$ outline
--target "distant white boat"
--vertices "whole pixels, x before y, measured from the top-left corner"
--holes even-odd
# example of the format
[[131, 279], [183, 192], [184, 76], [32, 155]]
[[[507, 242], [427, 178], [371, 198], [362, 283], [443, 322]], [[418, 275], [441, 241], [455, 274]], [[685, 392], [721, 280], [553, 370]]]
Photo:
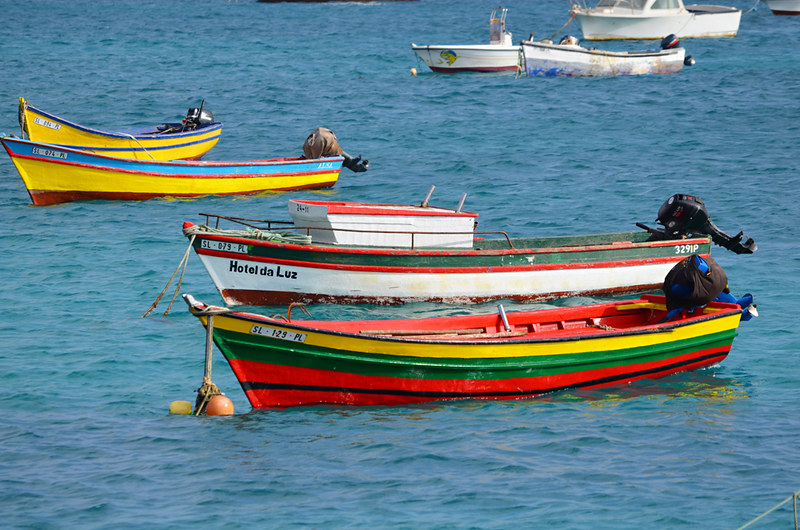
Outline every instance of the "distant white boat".
[[800, 15], [800, 0], [764, 0], [768, 6], [775, 15]]
[[575, 37], [565, 36], [558, 45], [548, 41], [536, 42], [530, 41], [522, 41], [523, 69], [530, 76], [605, 76], [678, 73], [685, 64], [693, 64], [691, 57], [686, 57], [684, 48], [678, 47], [679, 41], [673, 34], [662, 40], [661, 49], [644, 51], [613, 51], [583, 48]]
[[[585, 40], [650, 39], [660, 39], [672, 33], [680, 38], [713, 37], [735, 36], [738, 32], [742, 11], [733, 7], [714, 5], [684, 5], [683, 0], [600, 0], [596, 7], [590, 8], [579, 4], [577, 0], [573, 0], [571, 12], [579, 22]], [[776, 0], [780, 1], [791, 1], [796, 4], [799, 0]]]
[[505, 23], [507, 12], [506, 8], [498, 7], [492, 11], [490, 19], [490, 43], [481, 45], [417, 45], [412, 42], [412, 49], [418, 56], [432, 71], [442, 73], [451, 73], [468, 71], [479, 72], [514, 71], [518, 69], [520, 46], [512, 44], [512, 34], [506, 30]]

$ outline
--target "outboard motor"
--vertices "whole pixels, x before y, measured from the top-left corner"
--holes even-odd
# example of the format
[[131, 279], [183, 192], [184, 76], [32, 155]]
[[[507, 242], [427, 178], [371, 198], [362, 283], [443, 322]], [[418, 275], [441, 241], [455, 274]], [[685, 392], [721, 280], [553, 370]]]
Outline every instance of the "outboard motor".
[[183, 121], [183, 130], [194, 130], [199, 127], [209, 125], [215, 122], [212, 112], [203, 108], [205, 101], [203, 100], [199, 108], [190, 108], [187, 113], [187, 117]]
[[662, 39], [660, 46], [662, 50], [672, 49], [678, 47], [680, 41], [675, 34], [670, 34]]
[[[668, 239], [678, 239], [687, 235], [709, 235], [715, 243], [738, 254], [749, 254], [757, 251], [757, 246], [752, 238], [746, 236], [740, 231], [736, 236], [730, 236], [719, 229], [712, 221], [702, 200], [696, 196], [681, 194], [675, 194], [666, 201], [659, 209], [656, 221], [664, 225], [664, 237]], [[652, 233], [656, 233], [653, 230], [638, 224]]]

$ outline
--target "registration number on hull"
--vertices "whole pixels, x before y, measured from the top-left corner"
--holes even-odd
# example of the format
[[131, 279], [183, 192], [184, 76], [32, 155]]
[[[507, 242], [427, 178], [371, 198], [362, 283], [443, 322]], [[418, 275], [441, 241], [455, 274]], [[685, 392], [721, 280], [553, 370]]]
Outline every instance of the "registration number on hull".
[[267, 337], [301, 343], [305, 342], [306, 338], [305, 334], [279, 329], [261, 325], [253, 325], [250, 331], [251, 334], [255, 334]]
[[50, 149], [34, 147], [32, 149], [32, 154], [34, 155], [60, 159], [67, 160], [67, 153], [65, 152]]
[[692, 254], [696, 253], [699, 249], [699, 244], [682, 244], [675, 247], [676, 251], [675, 254]]
[[230, 252], [244, 254], [248, 254], [248, 245], [221, 241], [202, 239], [201, 242], [201, 248], [210, 250], [226, 252]]

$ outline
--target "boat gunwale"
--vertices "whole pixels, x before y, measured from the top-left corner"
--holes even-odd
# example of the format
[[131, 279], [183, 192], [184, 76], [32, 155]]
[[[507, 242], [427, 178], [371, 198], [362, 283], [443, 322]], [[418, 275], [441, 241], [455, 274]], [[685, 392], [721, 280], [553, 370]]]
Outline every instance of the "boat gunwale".
[[[316, 322], [334, 323], [335, 321], [303, 321], [288, 322], [259, 314], [245, 311], [228, 311], [215, 315], [238, 320], [291, 329], [294, 331], [353, 339], [404, 344], [409, 343], [431, 345], [456, 345], [471, 346], [512, 344], [516, 345], [531, 344], [564, 343], [596, 339], [617, 338], [665, 333], [697, 324], [741, 314], [743, 310], [738, 305], [721, 302], [713, 302], [709, 304], [715, 311], [674, 321], [622, 329], [609, 330], [598, 327], [587, 327], [579, 329], [592, 331], [561, 337], [528, 337], [532, 332], [523, 337], [488, 337], [484, 339], [461, 340], [451, 339], [417, 338], [375, 335], [312, 326]], [[600, 312], [601, 308], [615, 308], [626, 303], [645, 302], [655, 303], [648, 294], [639, 299], [593, 304]], [[571, 307], [513, 312], [505, 313], [509, 316], [530, 313], [550, 312], [555, 314]], [[444, 319], [466, 320], [477, 317], [491, 317], [500, 315], [484, 314], [482, 315], [463, 315], [452, 317], [433, 317]], [[382, 320], [363, 320], [345, 321], [351, 324], [357, 322], [367, 323], [394, 322], [405, 319], [386, 319]], [[202, 310], [190, 306], [190, 310], [195, 317], [203, 317]], [[594, 313], [581, 318], [588, 319], [598, 317]], [[213, 310], [225, 309], [212, 306], [205, 306]], [[433, 320], [432, 319], [407, 319], [408, 321]], [[382, 352], [374, 352], [380, 355], [388, 355]], [[312, 323], [304, 326], [303, 322]]]
[[531, 41], [522, 41], [520, 46], [524, 53], [524, 47], [536, 47], [574, 53], [580, 53], [594, 56], [623, 58], [638, 58], [661, 57], [667, 57], [673, 55], [680, 55], [681, 51], [685, 52], [685, 48], [675, 48], [663, 50], [659, 50], [639, 51], [635, 50], [627, 51], [616, 51], [604, 50], [593, 48], [586, 48], [579, 46], [568, 46]]
[[[299, 157], [281, 157], [269, 159], [230, 161], [180, 160], [153, 160], [118, 157], [54, 144], [33, 141], [6, 135], [0, 135], [0, 141], [12, 159], [18, 158], [62, 165], [93, 167], [103, 170], [125, 172], [141, 172], [135, 170], [118, 167], [127, 165], [143, 167], [152, 166], [161, 168], [166, 167], [199, 168], [233, 168], [247, 166], [271, 166], [344, 161], [344, 157], [340, 156], [314, 159], [310, 159]], [[55, 158], [20, 153], [8, 146], [6, 142], [22, 144], [26, 144], [34, 148], [42, 148], [63, 151], [87, 158], [91, 160], [97, 158], [111, 161], [119, 165], [102, 165], [98, 163], [78, 162]], [[329, 171], [334, 168], [322, 168]]]
[[[25, 106], [26, 114], [30, 108], [32, 113], [39, 114], [48, 119], [75, 129], [80, 131], [89, 133], [100, 136], [123, 140], [132, 140], [131, 136], [137, 140], [151, 140], [167, 138], [178, 138], [196, 136], [210, 132], [221, 131], [223, 124], [222, 122], [214, 122], [189, 131], [182, 131], [159, 135], [154, 124], [152, 133], [134, 133], [133, 129], [130, 133], [122, 129], [115, 131], [104, 130], [82, 125], [60, 117], [37, 108], [26, 101]], [[179, 125], [179, 122], [162, 122], [163, 125]]]
[[[283, 248], [290, 250], [298, 250], [314, 253], [393, 255], [414, 256], [477, 256], [543, 254], [562, 252], [584, 252], [661, 247], [691, 244], [711, 244], [711, 236], [697, 236], [683, 239], [634, 241], [622, 240], [594, 245], [574, 245], [539, 247], [521, 247], [511, 246], [507, 248], [485, 249], [443, 248], [439, 247], [413, 248], [379, 247], [322, 244], [313, 242], [309, 244], [264, 240], [239, 236], [208, 233], [196, 234], [196, 239], [209, 239], [264, 247]], [[534, 239], [561, 239], [567, 237], [581, 237], [587, 234], [578, 234], [571, 236], [543, 236], [539, 238], [506, 237], [512, 243]], [[200, 248], [199, 241], [194, 251], [204, 254], [225, 256], [227, 252]], [[638, 234], [643, 232], [632, 231], [589, 234], [594, 237]], [[280, 229], [287, 230], [320, 229], [315, 227], [286, 227]], [[489, 231], [485, 232], [470, 232], [475, 235], [488, 234], [506, 234], [501, 231]], [[252, 254], [247, 254], [247, 258], [259, 258]], [[487, 240], [488, 241], [503, 241], [503, 239]], [[412, 232], [416, 234], [427, 234], [423, 232]], [[625, 243], [624, 246], [614, 243]]]
[[412, 50], [415, 51], [447, 51], [455, 49], [457, 50], [482, 51], [487, 51], [496, 50], [512, 52], [518, 51], [521, 45], [487, 44], [461, 45], [417, 45], [412, 42]]

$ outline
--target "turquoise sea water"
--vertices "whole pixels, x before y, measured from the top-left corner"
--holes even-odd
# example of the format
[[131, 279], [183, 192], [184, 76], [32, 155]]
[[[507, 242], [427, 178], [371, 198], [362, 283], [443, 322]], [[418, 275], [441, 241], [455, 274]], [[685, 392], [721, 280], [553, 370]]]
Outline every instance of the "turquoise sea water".
[[[4, 2], [1, 29], [0, 133], [18, 134], [17, 98], [87, 126], [142, 125], [180, 118], [203, 99], [226, 129], [208, 159], [228, 160], [299, 154], [303, 140], [317, 125], [333, 128], [346, 152], [367, 157], [373, 166], [365, 175], [344, 171], [334, 190], [232, 198], [77, 203], [34, 208], [10, 159], [0, 155], [2, 278], [0, 448], [0, 509], [6, 526], [17, 528], [366, 527], [429, 528], [738, 528], [800, 489], [800, 370], [797, 322], [800, 111], [800, 17], [774, 17], [764, 4], [744, 16], [737, 38], [683, 40], [697, 64], [676, 75], [598, 79], [531, 79], [499, 74], [434, 75], [411, 53], [410, 44], [488, 43], [488, 16], [495, 4], [473, 0], [305, 4], [218, 0], [58, 1]], [[152, 317], [139, 318], [166, 284], [188, 245], [180, 226], [202, 212], [286, 220], [289, 197], [416, 203], [436, 184], [432, 204], [453, 207], [466, 191], [466, 209], [480, 213], [480, 227], [521, 236], [627, 230], [637, 221], [652, 224], [661, 203], [676, 192], [702, 196], [718, 226], [732, 235], [742, 229], [760, 246], [756, 255], [738, 256], [716, 247], [712, 254], [727, 271], [734, 294], [753, 292], [762, 316], [743, 325], [727, 360], [709, 369], [602, 390], [569, 392], [529, 401], [439, 403], [408, 407], [329, 408], [252, 411], [221, 354], [215, 353], [213, 379], [237, 406], [234, 417], [199, 418], [167, 415], [170, 401], [193, 400], [203, 372], [204, 331], [179, 300], [165, 317], [171, 290]], [[567, 0], [506, 2], [513, 39], [548, 36], [568, 19]], [[415, 304], [401, 307], [310, 307], [314, 318], [395, 316], [494, 311], [494, 304], [461, 307]], [[192, 256], [181, 290], [213, 304], [221, 301], [198, 259]], [[753, 527], [788, 528], [794, 524], [789, 503]], [[654, 42], [594, 44], [615, 49], [654, 47]], [[725, 1], [747, 11], [751, 1]]]

